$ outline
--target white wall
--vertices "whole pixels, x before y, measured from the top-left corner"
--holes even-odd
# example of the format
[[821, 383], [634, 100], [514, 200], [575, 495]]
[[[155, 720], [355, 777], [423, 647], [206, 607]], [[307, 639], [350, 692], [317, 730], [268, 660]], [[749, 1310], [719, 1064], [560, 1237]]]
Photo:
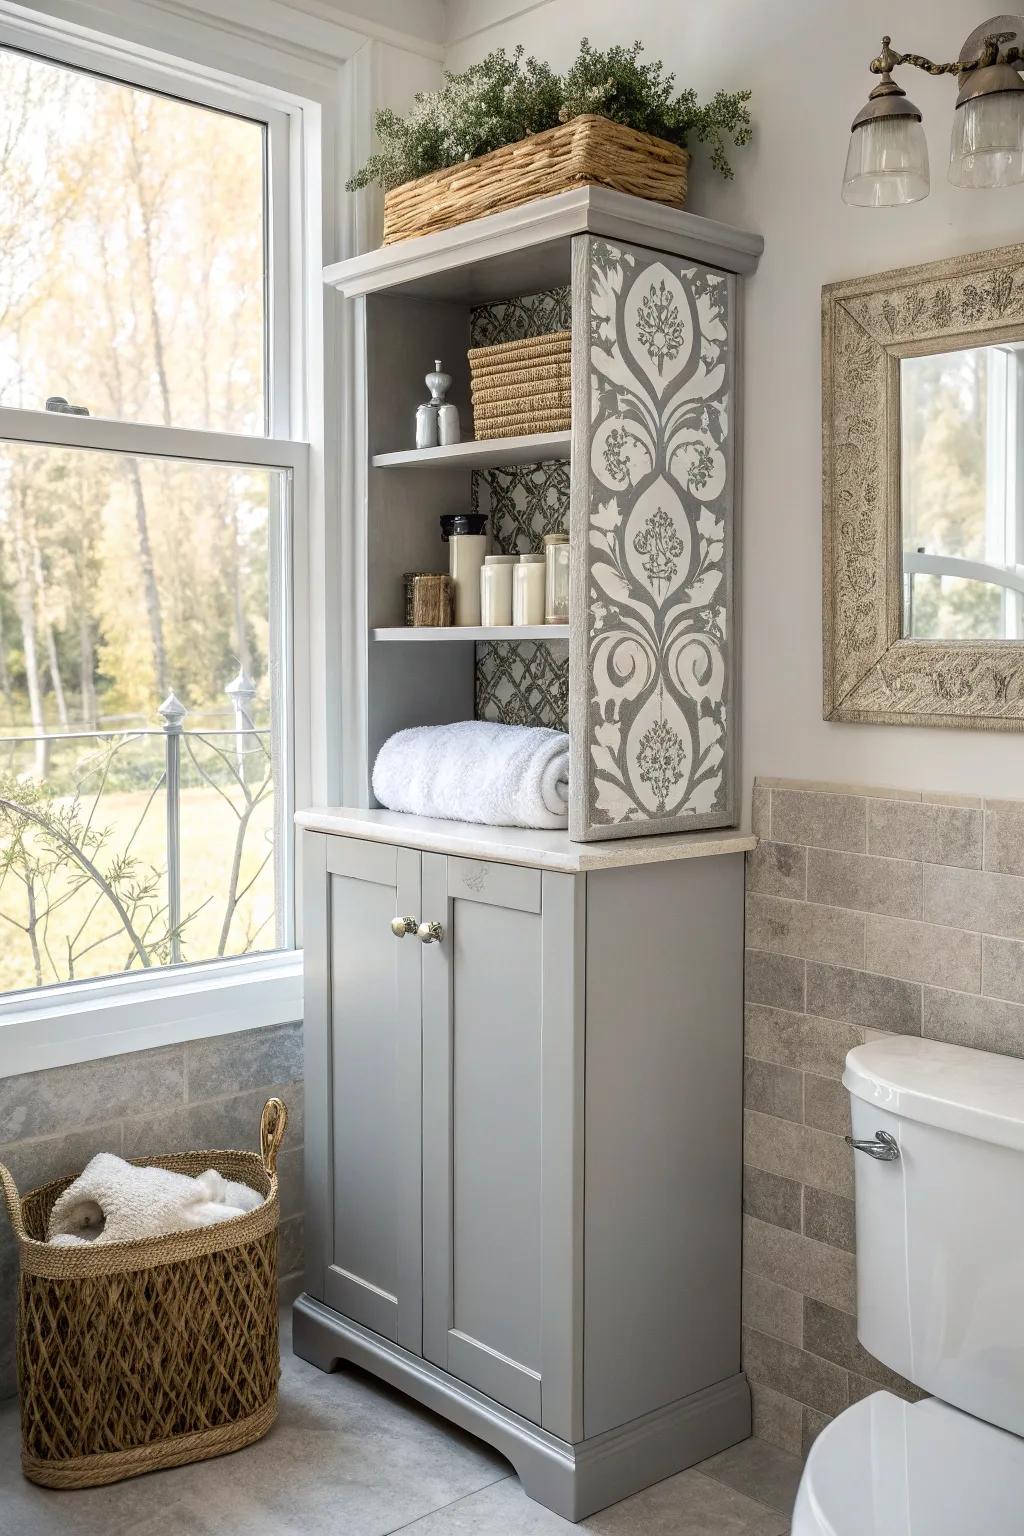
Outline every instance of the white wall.
[[520, 3], [511, 21], [488, 25], [511, 0], [450, 0], [449, 67], [463, 67], [494, 46], [519, 42], [559, 67], [567, 62], [583, 33], [602, 46], [637, 38], [703, 94], [721, 88], [752, 87], [756, 142], [736, 155], [737, 180], [723, 184], [700, 162], [693, 178], [691, 210], [764, 233], [766, 246], [760, 269], [747, 287], [743, 571], [743, 748], [747, 806], [753, 773], [1001, 795], [1024, 793], [1024, 737], [1012, 734], [827, 724], [821, 714], [820, 525], [820, 286], [826, 282], [1024, 239], [1024, 186], [1001, 193], [967, 192], [950, 187], [944, 177], [955, 83], [909, 69], [897, 73], [924, 115], [932, 167], [932, 195], [913, 207], [882, 212], [847, 208], [839, 197], [849, 124], [874, 82], [866, 66], [891, 30], [895, 47], [949, 60], [985, 12], [956, 0], [671, 0], [553, 0], [531, 6]]

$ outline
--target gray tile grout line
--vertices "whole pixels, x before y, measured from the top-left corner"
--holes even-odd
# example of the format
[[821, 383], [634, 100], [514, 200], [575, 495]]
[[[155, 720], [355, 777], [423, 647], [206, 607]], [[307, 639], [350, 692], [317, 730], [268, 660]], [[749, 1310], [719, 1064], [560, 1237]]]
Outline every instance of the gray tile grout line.
[[[747, 1493], [718, 1477], [712, 1472], [703, 1470], [702, 1465], [698, 1464], [689, 1469], [719, 1486], [748, 1499], [770, 1513], [781, 1521], [791, 1521], [792, 1516], [786, 1514], [756, 1495]], [[779, 1450], [779, 1454], [792, 1456], [796, 1459], [793, 1453], [781, 1451], [779, 1447], [772, 1447]], [[750, 1440], [758, 1437], [750, 1436]]]
[[500, 1483], [515, 1478], [515, 1471], [510, 1471], [454, 1499], [433, 1508], [396, 1527], [390, 1527], [381, 1536], [396, 1536], [400, 1532], [409, 1530], [424, 1521], [455, 1506]]
[[116, 1116], [110, 1119], [90, 1124], [70, 1126], [60, 1131], [14, 1139], [0, 1144], [0, 1153], [11, 1147], [27, 1147], [51, 1141], [56, 1141], [85, 1132], [98, 1132], [110, 1127], [121, 1128], [125, 1116]]
[[[1012, 999], [996, 998], [982, 992], [966, 992], [958, 988], [937, 986], [933, 983], [895, 976], [862, 968], [793, 955], [785, 951], [760, 949], [747, 945], [744, 952], [767, 955], [798, 961], [805, 967], [810, 964], [851, 972], [922, 989], [922, 1000], [924, 991], [947, 993], [965, 998], [1008, 1003], [1009, 1006], [1024, 1009], [1024, 1003], [1017, 1003]], [[858, 1028], [879, 1028], [874, 1025], [864, 1025], [846, 1018], [811, 1013], [807, 1008], [805, 990], [805, 1005], [799, 1012], [773, 1004], [745, 1000], [745, 1006], [762, 1007], [802, 1017], [818, 1019], [824, 1022], [846, 1023]], [[1001, 938], [1005, 936], [989, 934], [980, 930], [952, 929], [951, 925], [927, 925], [945, 928], [949, 927], [953, 931], [970, 934], [978, 933], [979, 938]], [[1024, 944], [1022, 940], [1008, 939], [1007, 942]], [[896, 1034], [900, 1031], [883, 1031]], [[866, 914], [884, 916], [890, 914]]]
[[[400, 1532], [414, 1530], [416, 1526], [438, 1514], [450, 1509], [502, 1482], [518, 1479], [514, 1471], [495, 1479], [457, 1498], [430, 1510], [399, 1526], [391, 1528], [381, 1536], [397, 1536]], [[710, 1472], [705, 1471], [698, 1464], [660, 1481], [666, 1481], [675, 1476], [684, 1476], [689, 1471], [715, 1486], [747, 1500], [781, 1521], [792, 1518], [755, 1495], [739, 1489]], [[631, 1494], [627, 1499], [637, 1496]]]
[[[154, 1110], [120, 1115], [108, 1120], [71, 1125], [60, 1130], [15, 1139], [0, 1144], [0, 1150], [14, 1146], [22, 1146], [56, 1140], [88, 1131], [100, 1130], [109, 1125], [122, 1125], [141, 1121], [149, 1123], [158, 1115], [176, 1113], [180, 1111], [224, 1104], [235, 1098], [240, 1098], [255, 1093], [268, 1092], [273, 1088], [295, 1088], [303, 1086], [303, 1079], [297, 1079], [289, 1083], [273, 1083], [235, 1090], [194, 1101], [177, 1100]], [[43, 1068], [39, 1071], [66, 1070], [61, 1068]], [[142, 1052], [131, 1052], [125, 1054], [134, 1055]], [[28, 1076], [34, 1074], [18, 1074]]]

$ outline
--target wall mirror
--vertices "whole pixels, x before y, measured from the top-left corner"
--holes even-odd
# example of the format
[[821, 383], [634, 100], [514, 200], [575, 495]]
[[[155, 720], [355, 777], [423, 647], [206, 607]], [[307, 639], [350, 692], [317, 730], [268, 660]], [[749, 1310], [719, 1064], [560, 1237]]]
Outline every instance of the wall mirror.
[[824, 711], [826, 719], [1024, 730], [1024, 245], [832, 285], [823, 290]]

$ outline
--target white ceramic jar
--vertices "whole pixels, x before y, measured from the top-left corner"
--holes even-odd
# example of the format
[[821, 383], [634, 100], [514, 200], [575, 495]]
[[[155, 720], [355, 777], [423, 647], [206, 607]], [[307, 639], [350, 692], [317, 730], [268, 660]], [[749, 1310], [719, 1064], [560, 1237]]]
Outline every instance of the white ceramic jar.
[[464, 626], [478, 626], [481, 621], [480, 594], [480, 574], [486, 554], [487, 535], [454, 535], [450, 541], [450, 570], [454, 592], [454, 624]]
[[569, 552], [568, 535], [564, 533], [546, 534], [544, 539], [546, 571], [545, 588], [545, 622], [563, 624], [569, 621]]
[[490, 555], [485, 558], [481, 573], [481, 624], [485, 627], [510, 626], [512, 622], [512, 584], [513, 568], [518, 561], [518, 555]]
[[486, 514], [444, 514], [440, 520], [442, 541], [449, 545], [449, 569], [452, 580], [454, 601], [454, 625], [479, 626], [481, 621], [480, 606], [480, 573], [486, 553], [488, 540]]
[[523, 554], [513, 569], [512, 623], [516, 626], [526, 626], [539, 625], [545, 623], [545, 557], [543, 553]]

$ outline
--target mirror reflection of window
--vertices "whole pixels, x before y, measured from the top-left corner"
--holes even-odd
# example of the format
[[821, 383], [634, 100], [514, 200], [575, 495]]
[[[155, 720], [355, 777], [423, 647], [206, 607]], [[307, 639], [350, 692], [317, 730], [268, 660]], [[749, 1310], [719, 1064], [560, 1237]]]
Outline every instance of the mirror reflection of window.
[[917, 640], [1024, 640], [1024, 340], [901, 360], [901, 446], [903, 565], [903, 635]]

